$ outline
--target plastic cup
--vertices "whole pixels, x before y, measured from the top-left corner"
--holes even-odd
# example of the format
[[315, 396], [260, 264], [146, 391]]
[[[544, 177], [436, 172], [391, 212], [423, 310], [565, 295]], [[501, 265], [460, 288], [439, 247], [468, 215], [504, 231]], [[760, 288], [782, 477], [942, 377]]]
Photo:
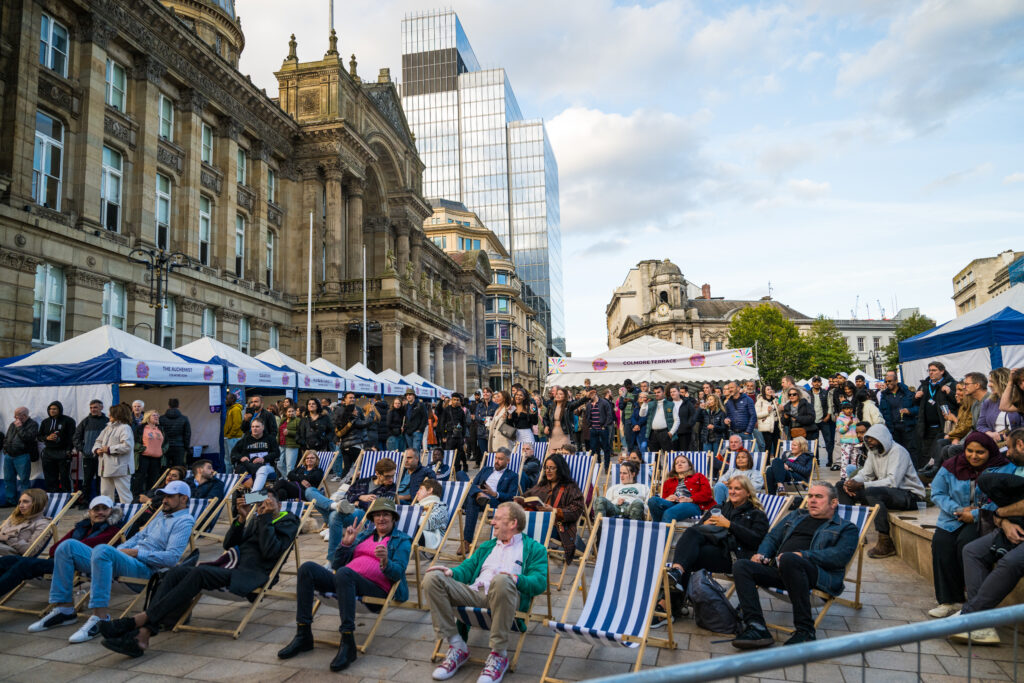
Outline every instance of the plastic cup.
[[927, 505], [925, 501], [921, 501], [917, 502], [917, 510], [920, 512], [924, 512], [926, 509]]
[[721, 515], [722, 511], [721, 508], [716, 506], [717, 507], [713, 507], [710, 511], [710, 515], [713, 516]]

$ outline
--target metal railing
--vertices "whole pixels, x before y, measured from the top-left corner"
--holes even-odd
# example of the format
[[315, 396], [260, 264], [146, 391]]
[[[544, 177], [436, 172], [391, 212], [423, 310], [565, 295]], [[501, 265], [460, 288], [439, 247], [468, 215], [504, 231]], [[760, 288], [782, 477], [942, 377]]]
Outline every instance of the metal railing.
[[[984, 628], [1013, 625], [1013, 680], [1021, 680], [1018, 671], [1019, 624], [1024, 623], [1024, 604], [1012, 606], [925, 622], [920, 622], [785, 647], [779, 647], [742, 655], [713, 658], [703, 661], [593, 679], [597, 683], [683, 683], [727, 679], [795, 666], [802, 666], [803, 672], [802, 680], [807, 681], [807, 664], [855, 654], [861, 654], [862, 682], [867, 680], [867, 652], [895, 646], [917, 643], [917, 679], [923, 681], [921, 667], [921, 642]], [[966, 680], [972, 680], [972, 643], [967, 644]]]

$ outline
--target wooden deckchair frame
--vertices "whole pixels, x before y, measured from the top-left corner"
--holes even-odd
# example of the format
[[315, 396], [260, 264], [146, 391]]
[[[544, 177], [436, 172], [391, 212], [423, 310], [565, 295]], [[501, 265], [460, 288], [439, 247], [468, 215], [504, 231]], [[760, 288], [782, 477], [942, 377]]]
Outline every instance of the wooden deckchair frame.
[[440, 482], [444, 485], [466, 483], [463, 492], [455, 505], [455, 510], [449, 505], [449, 521], [438, 547], [432, 551], [425, 547], [421, 549], [428, 554], [434, 554], [428, 566], [428, 569], [433, 566], [440, 560], [457, 561], [457, 556], [444, 551], [445, 546], [454, 528], [458, 531], [460, 548], [464, 537], [461, 511], [472, 486], [471, 482], [459, 482], [455, 479], [448, 482]]
[[[674, 650], [676, 646], [674, 639], [671, 616], [665, 612], [658, 609], [659, 590], [653, 590], [649, 610], [650, 614], [640, 637], [622, 635], [623, 641], [640, 643], [633, 670], [637, 673], [641, 669], [644, 652], [648, 644]], [[669, 584], [666, 564], [672, 551], [672, 544], [674, 529], [669, 525], [659, 569], [657, 583], [661, 585], [661, 594], [669, 595]], [[561, 623], [569, 623], [569, 615], [578, 587], [583, 595], [584, 604], [586, 599], [584, 561], [580, 564], [561, 618]], [[554, 678], [548, 675], [561, 637], [560, 633], [556, 632], [540, 681], [544, 683], [566, 683], [561, 679]], [[663, 639], [651, 636], [651, 622], [657, 615], [666, 619], [667, 637]], [[595, 549], [597, 534], [592, 534], [583, 557], [588, 558]], [[595, 528], [599, 528], [604, 516], [599, 515], [595, 521]]]
[[[234, 497], [234, 494], [240, 486], [245, 475], [230, 472], [224, 474], [236, 477], [233, 484], [225, 490], [224, 500], [220, 500], [216, 506], [204, 520], [203, 527], [211, 520], [217, 520], [226, 507], [229, 512], [229, 521], [231, 518], [232, 507], [231, 503]], [[226, 532], [222, 534], [215, 533], [212, 528], [208, 531], [201, 528], [193, 533], [193, 538], [190, 542], [202, 538], [212, 538], [222, 542], [226, 536]]]
[[273, 591], [271, 587], [279, 575], [282, 567], [292, 550], [298, 551], [298, 539], [305, 523], [313, 512], [313, 504], [309, 502], [304, 502], [297, 531], [291, 543], [279, 556], [264, 585], [251, 593], [255, 597], [238, 625], [235, 629], [195, 626], [185, 623], [189, 618], [195, 606], [201, 598], [203, 593], [196, 596], [177, 622], [173, 628], [174, 633], [183, 631], [216, 634], [229, 635], [236, 640], [244, 630], [260, 605], [267, 596], [282, 597], [294, 597], [294, 595], [284, 594]]

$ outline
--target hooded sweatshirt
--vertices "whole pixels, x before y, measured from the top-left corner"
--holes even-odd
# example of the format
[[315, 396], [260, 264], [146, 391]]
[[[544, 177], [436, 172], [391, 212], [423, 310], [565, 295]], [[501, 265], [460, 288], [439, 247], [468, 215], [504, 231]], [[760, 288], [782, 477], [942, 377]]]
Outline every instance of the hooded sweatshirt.
[[[71, 418], [63, 414], [63, 405], [58, 401], [54, 401], [48, 406], [47, 413], [48, 417], [42, 420], [39, 429], [37, 438], [44, 448], [42, 456], [45, 459], [66, 459], [73, 446], [73, 441], [76, 425]], [[57, 415], [53, 417], [49, 416], [49, 407], [56, 407]], [[56, 439], [52, 440], [46, 438], [52, 434], [57, 434]]]
[[883, 449], [881, 455], [867, 447], [867, 457], [865, 465], [853, 479], [864, 484], [866, 488], [877, 487], [888, 487], [906, 490], [923, 499], [925, 495], [925, 489], [917, 474], [909, 454], [905, 448], [894, 441], [889, 431], [884, 424], [874, 424], [866, 431], [865, 438], [870, 437], [879, 441]]

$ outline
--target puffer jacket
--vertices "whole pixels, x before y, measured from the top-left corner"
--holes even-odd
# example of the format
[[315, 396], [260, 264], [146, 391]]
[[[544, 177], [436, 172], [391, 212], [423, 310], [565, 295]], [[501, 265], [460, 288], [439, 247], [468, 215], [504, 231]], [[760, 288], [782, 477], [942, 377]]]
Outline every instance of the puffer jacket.
[[[48, 408], [47, 413], [49, 413], [49, 407], [56, 407], [58, 412], [57, 416], [45, 418], [40, 425], [36, 439], [43, 445], [42, 460], [63, 460], [68, 458], [73, 445], [74, 434], [76, 426], [73, 419], [63, 414], [63, 405], [58, 401], [53, 401]], [[55, 434], [56, 438], [52, 440], [48, 439], [51, 434]]]
[[9, 518], [0, 525], [0, 556], [22, 554], [27, 550], [34, 540], [46, 527], [50, 520], [44, 517], [41, 512], [35, 516], [16, 524]]
[[73, 444], [75, 449], [81, 453], [84, 458], [96, 458], [93, 454], [93, 445], [96, 439], [99, 435], [106, 427], [109, 422], [108, 417], [101, 412], [98, 416], [88, 415], [78, 424], [73, 437]]
[[191, 427], [189, 419], [185, 416], [177, 408], [169, 408], [160, 418], [160, 426], [164, 432], [166, 442], [169, 447], [179, 447], [187, 450], [191, 444]]
[[330, 418], [323, 414], [319, 414], [315, 420], [310, 415], [301, 419], [296, 441], [300, 449], [305, 450], [323, 451], [331, 449], [333, 433]]
[[366, 428], [368, 423], [361, 408], [357, 405], [347, 406], [340, 405], [334, 412], [332, 422], [335, 430], [342, 428], [347, 422], [352, 422], [352, 426], [344, 436], [342, 436], [339, 444], [342, 449], [362, 447], [366, 440]]

